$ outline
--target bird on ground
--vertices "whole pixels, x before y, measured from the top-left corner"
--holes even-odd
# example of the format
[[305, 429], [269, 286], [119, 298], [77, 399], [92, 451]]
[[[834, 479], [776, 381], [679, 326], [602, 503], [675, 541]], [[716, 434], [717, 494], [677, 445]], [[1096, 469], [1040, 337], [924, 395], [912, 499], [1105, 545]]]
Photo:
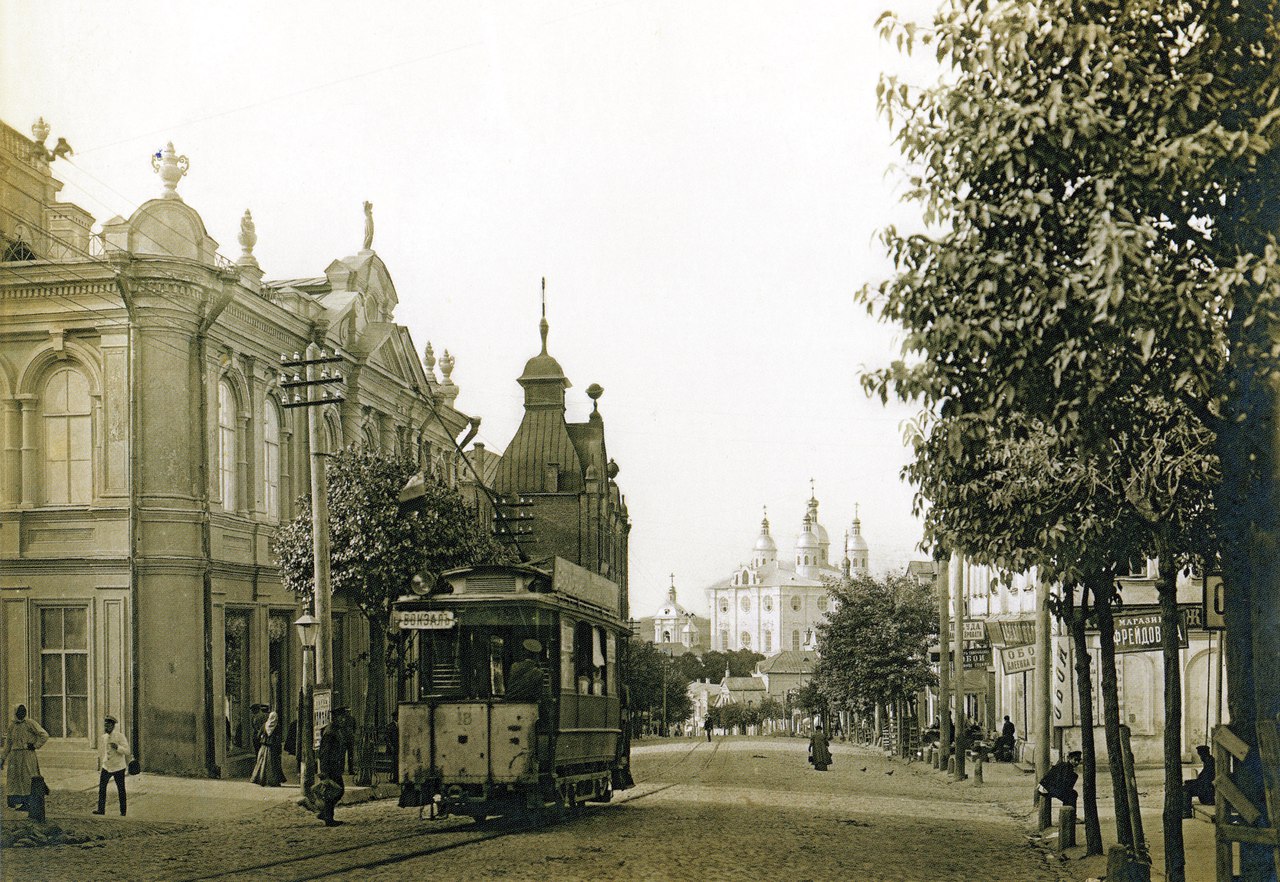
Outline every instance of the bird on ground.
[[861, 772], [866, 772], [867, 770], [867, 766], [866, 768], [865, 766], [860, 769]]
[[889, 776], [893, 775], [894, 771], [893, 769], [886, 771], [885, 774]]

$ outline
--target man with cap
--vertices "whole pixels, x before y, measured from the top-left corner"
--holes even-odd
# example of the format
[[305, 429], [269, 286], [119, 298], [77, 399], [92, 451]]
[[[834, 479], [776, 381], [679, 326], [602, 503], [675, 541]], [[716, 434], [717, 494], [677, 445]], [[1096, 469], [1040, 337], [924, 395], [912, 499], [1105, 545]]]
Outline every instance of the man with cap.
[[106, 789], [108, 781], [114, 778], [118, 795], [120, 815], [126, 815], [126, 795], [125, 780], [126, 770], [131, 756], [129, 744], [122, 731], [116, 731], [117, 719], [111, 715], [104, 717], [104, 733], [100, 736], [98, 754], [100, 772], [98, 792], [98, 807], [93, 813], [99, 815], [105, 814]]
[[1076, 769], [1082, 763], [1082, 751], [1070, 751], [1066, 759], [1053, 765], [1037, 786], [1037, 793], [1040, 798], [1058, 799], [1063, 805], [1076, 809], [1078, 795], [1074, 787], [1078, 777]]

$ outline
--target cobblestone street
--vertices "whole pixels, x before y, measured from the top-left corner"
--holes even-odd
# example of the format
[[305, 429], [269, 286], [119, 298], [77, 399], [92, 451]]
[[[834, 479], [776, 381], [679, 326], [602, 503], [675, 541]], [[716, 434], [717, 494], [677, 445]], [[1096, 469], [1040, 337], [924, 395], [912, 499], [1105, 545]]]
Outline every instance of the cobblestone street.
[[[470, 820], [418, 821], [416, 810], [399, 808], [389, 799], [339, 808], [342, 827], [327, 829], [278, 791], [275, 800], [252, 805], [210, 800], [210, 818], [187, 812], [170, 824], [153, 817], [92, 817], [93, 792], [55, 793], [49, 819], [81, 844], [5, 849], [3, 874], [5, 880], [79, 880], [107, 874], [114, 879], [304, 879], [320, 877], [362, 879], [741, 879], [744, 871], [758, 877], [914, 882], [981, 879], [993, 882], [1057, 882], [1084, 878], [1081, 861], [1062, 863], [1029, 836], [1029, 778], [1005, 765], [985, 785], [955, 784], [927, 766], [886, 760], [879, 752], [836, 743], [832, 770], [822, 775], [806, 765], [803, 740], [730, 738], [705, 741], [640, 742], [633, 758], [638, 787], [576, 817], [535, 830], [515, 830], [499, 821], [477, 827]], [[193, 793], [211, 785], [188, 781]], [[403, 858], [433, 848], [438, 853]]]

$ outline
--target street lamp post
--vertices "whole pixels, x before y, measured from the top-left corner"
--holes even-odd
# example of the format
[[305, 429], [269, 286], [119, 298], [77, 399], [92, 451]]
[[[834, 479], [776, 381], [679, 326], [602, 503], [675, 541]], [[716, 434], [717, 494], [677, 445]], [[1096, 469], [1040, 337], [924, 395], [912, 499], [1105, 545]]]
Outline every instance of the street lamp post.
[[319, 629], [317, 620], [307, 611], [295, 621], [302, 649], [303, 695], [301, 717], [298, 728], [299, 734], [298, 756], [303, 797], [309, 804], [312, 800], [311, 790], [315, 780], [315, 765], [313, 721], [314, 714], [313, 705], [315, 678], [315, 658], [314, 654]]

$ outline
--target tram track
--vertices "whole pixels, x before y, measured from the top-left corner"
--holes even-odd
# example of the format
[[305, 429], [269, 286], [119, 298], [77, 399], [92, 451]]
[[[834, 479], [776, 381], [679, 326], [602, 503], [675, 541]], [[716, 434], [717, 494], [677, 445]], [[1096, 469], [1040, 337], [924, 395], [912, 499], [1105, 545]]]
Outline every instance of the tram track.
[[[372, 841], [359, 842], [243, 867], [229, 868], [221, 872], [183, 878], [174, 882], [212, 882], [216, 880], [253, 879], [269, 878], [278, 882], [306, 882], [314, 879], [331, 878], [355, 871], [374, 869], [530, 831], [590, 817], [615, 805], [628, 803], [666, 791], [684, 782], [672, 782], [625, 797], [609, 804], [594, 804], [582, 807], [550, 820], [506, 819], [500, 818], [482, 824], [479, 830], [476, 825], [418, 830]], [[426, 836], [439, 837], [457, 834], [444, 842], [436, 841], [428, 846], [360, 860], [356, 852], [376, 850], [400, 842]], [[699, 775], [710, 765], [719, 750], [720, 742], [715, 742], [694, 774]], [[699, 751], [700, 741], [666, 769], [677, 768]], [[357, 860], [338, 867], [331, 866], [332, 859], [340, 856], [353, 857]], [[318, 862], [320, 867], [306, 868]]]

